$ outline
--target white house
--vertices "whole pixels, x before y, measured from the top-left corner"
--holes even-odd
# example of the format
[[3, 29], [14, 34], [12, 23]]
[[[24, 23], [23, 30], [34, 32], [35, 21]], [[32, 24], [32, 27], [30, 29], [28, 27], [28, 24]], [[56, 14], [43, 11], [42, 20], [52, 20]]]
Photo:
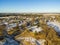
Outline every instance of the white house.
[[54, 28], [56, 32], [60, 32], [60, 23], [57, 21], [50, 21], [46, 23], [48, 24], [47, 25]]
[[32, 32], [41, 32], [43, 29], [41, 27], [33, 26], [29, 28]]
[[8, 30], [9, 32], [11, 28], [12, 30], [12, 28], [17, 26], [17, 23], [13, 23], [6, 25], [7, 32]]

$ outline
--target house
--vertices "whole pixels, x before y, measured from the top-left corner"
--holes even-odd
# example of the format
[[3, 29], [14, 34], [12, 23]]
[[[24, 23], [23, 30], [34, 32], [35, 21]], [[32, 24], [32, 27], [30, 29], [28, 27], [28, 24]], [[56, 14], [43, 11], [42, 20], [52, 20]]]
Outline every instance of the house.
[[17, 26], [17, 23], [10, 23], [12, 24], [7, 24], [6, 27], [7, 31], [10, 31], [11, 28], [12, 30], [12, 28]]
[[32, 37], [20, 37], [16, 39], [20, 41], [23, 40], [29, 42], [33, 45], [35, 44], [38, 45], [44, 45], [44, 42], [47, 40], [43, 39], [40, 39], [38, 40]]
[[54, 28], [54, 29], [58, 34], [59, 36], [60, 34], [60, 23], [57, 21], [50, 21], [46, 23], [48, 24], [47, 25]]
[[40, 40], [36, 40], [36, 45], [44, 45], [45, 39], [38, 39]]
[[30, 31], [35, 32], [41, 32], [43, 29], [41, 27], [33, 26], [29, 28]]

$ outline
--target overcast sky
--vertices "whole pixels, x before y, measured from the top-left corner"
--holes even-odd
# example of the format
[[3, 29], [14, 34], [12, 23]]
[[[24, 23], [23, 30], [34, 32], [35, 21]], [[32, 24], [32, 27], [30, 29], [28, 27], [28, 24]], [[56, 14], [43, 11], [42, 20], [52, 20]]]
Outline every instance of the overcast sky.
[[10, 13], [8, 12], [13, 13], [19, 12], [17, 13], [26, 12], [41, 12], [39, 13], [44, 12], [60, 12], [60, 0], [0, 0], [0, 12], [3, 12], [1, 13], [5, 12]]

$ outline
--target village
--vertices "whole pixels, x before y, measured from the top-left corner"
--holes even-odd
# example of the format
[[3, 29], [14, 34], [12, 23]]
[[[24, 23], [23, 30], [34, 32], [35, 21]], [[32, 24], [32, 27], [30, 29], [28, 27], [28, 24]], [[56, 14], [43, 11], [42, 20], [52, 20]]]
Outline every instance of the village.
[[[29, 15], [23, 14], [23, 15], [17, 15], [15, 16], [13, 15], [13, 16], [6, 16], [5, 17], [3, 16], [3, 17], [0, 17], [0, 37], [1, 39], [0, 39], [1, 41], [0, 42], [1, 45], [3, 45], [5, 41], [6, 40], [10, 38], [6, 38], [6, 39], [4, 37], [2, 37], [4, 34], [3, 34], [3, 30], [7, 31], [8, 34], [11, 35], [13, 34], [13, 36], [15, 36], [14, 38], [15, 38], [15, 40], [16, 40], [20, 42], [20, 44], [19, 45], [59, 45], [60, 44], [60, 15], [39, 15], [39, 14], [36, 15], [35, 13], [34, 15], [31, 14], [31, 15], [29, 14]], [[17, 32], [17, 35], [13, 33], [15, 33]], [[8, 40], [9, 42], [10, 40]], [[7, 34], [6, 34], [7, 35]], [[16, 35], [16, 36], [15, 35]], [[17, 45], [17, 44], [16, 44]]]

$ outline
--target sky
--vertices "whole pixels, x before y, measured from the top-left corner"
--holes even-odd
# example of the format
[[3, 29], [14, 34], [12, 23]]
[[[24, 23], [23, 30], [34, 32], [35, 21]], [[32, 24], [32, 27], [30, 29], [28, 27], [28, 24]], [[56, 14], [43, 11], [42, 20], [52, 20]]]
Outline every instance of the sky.
[[39, 13], [52, 12], [54, 12], [52, 13], [56, 12], [60, 13], [60, 0], [0, 0], [0, 13], [25, 13], [23, 12], [30, 13], [32, 12]]

